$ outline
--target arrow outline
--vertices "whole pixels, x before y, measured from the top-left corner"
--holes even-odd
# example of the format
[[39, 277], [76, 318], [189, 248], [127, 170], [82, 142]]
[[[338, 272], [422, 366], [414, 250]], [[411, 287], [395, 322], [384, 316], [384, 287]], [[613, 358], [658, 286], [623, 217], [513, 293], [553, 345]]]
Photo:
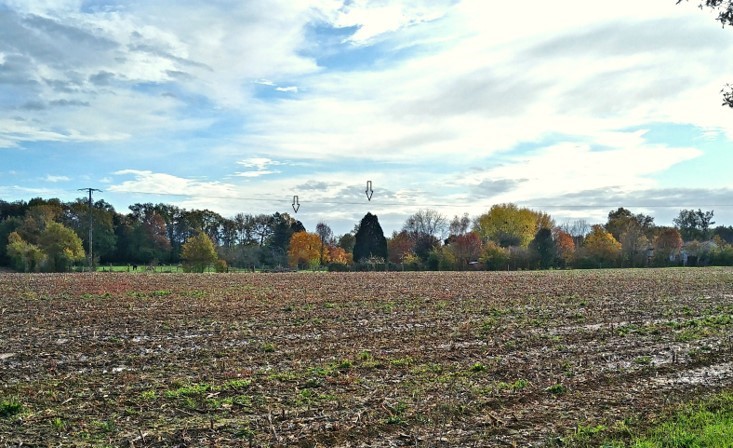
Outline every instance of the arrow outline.
[[370, 201], [373, 195], [372, 182], [371, 180], [368, 180], [366, 185], [366, 189], [365, 191], [368, 201]]

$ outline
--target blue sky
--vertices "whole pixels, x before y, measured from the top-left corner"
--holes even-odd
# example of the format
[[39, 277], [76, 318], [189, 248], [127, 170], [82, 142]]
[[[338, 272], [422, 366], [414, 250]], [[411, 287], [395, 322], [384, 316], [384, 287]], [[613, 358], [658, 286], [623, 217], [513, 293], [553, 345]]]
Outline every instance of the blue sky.
[[[10, 201], [41, 196], [72, 200], [83, 195], [77, 188], [93, 187], [121, 213], [135, 202], [166, 202], [189, 208], [208, 208], [222, 214], [290, 212], [294, 194], [302, 204], [296, 216], [311, 230], [322, 220], [338, 233], [348, 232], [368, 210], [378, 215], [386, 233], [399, 228], [408, 216], [421, 208], [434, 208], [448, 217], [465, 213], [476, 217], [496, 203], [513, 202], [550, 213], [558, 224], [577, 219], [603, 223], [610, 210], [621, 207], [652, 215], [658, 224], [670, 225], [681, 208], [713, 209], [718, 224], [732, 225], [733, 110], [721, 107], [721, 87], [733, 81], [733, 30], [723, 28], [693, 2], [676, 5], [675, 0], [624, 0], [602, 3], [573, 0], [500, 3], [477, 0], [414, 1], [369, 0], [161, 1], [0, 0], [0, 199]], [[369, 179], [375, 186], [371, 202], [363, 192]]]

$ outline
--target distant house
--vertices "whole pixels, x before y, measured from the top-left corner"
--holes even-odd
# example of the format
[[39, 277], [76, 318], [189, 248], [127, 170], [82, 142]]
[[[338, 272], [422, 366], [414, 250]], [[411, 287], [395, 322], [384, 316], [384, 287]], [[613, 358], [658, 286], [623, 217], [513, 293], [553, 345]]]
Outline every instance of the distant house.
[[714, 241], [708, 241], [702, 242], [696, 241], [692, 241], [683, 244], [677, 260], [669, 260], [672, 261], [678, 261], [683, 266], [704, 266], [710, 263], [710, 254], [719, 247]]

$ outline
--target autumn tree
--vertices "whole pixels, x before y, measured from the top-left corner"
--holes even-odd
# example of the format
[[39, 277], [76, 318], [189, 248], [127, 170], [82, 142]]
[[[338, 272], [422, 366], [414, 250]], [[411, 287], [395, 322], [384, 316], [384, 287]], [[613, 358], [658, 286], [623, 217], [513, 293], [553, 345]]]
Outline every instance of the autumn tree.
[[387, 242], [377, 216], [368, 212], [361, 221], [359, 225], [359, 229], [355, 236], [355, 243], [353, 251], [353, 258], [355, 262], [360, 262], [375, 257], [387, 260], [388, 255]]
[[292, 235], [289, 246], [288, 255], [288, 262], [291, 267], [304, 268], [318, 266], [320, 260], [327, 261], [324, 255], [321, 254], [322, 240], [320, 236], [316, 233], [302, 232], [297, 232]]
[[674, 257], [679, 254], [683, 244], [683, 240], [678, 229], [668, 227], [660, 231], [657, 235], [654, 241], [654, 258], [655, 264], [662, 266], [670, 264]]
[[328, 253], [327, 247], [333, 244], [333, 233], [331, 229], [328, 225], [323, 222], [319, 222], [316, 226], [316, 233], [319, 237], [321, 242], [320, 245], [320, 265], [326, 265], [326, 256]]
[[334, 263], [342, 265], [346, 265], [352, 263], [352, 255], [344, 250], [343, 248], [336, 246], [331, 245], [327, 247], [328, 253], [327, 259], [329, 263]]
[[584, 241], [582, 255], [586, 263], [586, 267], [612, 267], [617, 264], [621, 251], [621, 245], [602, 225], [594, 225]]
[[526, 208], [520, 208], [511, 203], [494, 205], [488, 212], [478, 217], [474, 224], [474, 228], [485, 241], [493, 241], [503, 247], [517, 246], [527, 247], [541, 227], [551, 229], [555, 226], [553, 221], [549, 215]]
[[562, 267], [569, 266], [573, 261], [576, 248], [574, 238], [567, 232], [558, 228], [555, 232], [554, 236], [558, 259]]
[[389, 261], [396, 264], [403, 263], [408, 255], [414, 255], [414, 241], [412, 236], [405, 230], [398, 232], [393, 232], [392, 236], [388, 241], [388, 245]]
[[634, 214], [627, 209], [621, 207], [616, 210], [608, 213], [608, 219], [605, 226], [606, 230], [612, 234], [617, 240], [621, 240], [623, 233], [627, 232], [631, 230], [636, 231], [640, 231], [645, 234], [653, 228], [654, 224], [654, 218], [650, 216], [642, 214]]
[[619, 208], [608, 213], [608, 220], [605, 226], [606, 230], [622, 245], [621, 255], [624, 266], [645, 266], [647, 259], [647, 254], [650, 247], [650, 241], [649, 239], [652, 235], [654, 227], [654, 218], [650, 216], [642, 214], [634, 214], [630, 211], [624, 208]]
[[184, 262], [185, 271], [202, 273], [218, 259], [216, 249], [212, 240], [206, 233], [202, 232], [189, 238], [183, 245], [181, 249], [181, 257]]
[[479, 235], [475, 232], [469, 232], [453, 236], [449, 239], [449, 243], [444, 247], [452, 256], [455, 261], [455, 265], [458, 270], [466, 270], [472, 262], [478, 261], [481, 256], [483, 244]]
[[563, 231], [569, 235], [573, 238], [574, 245], [575, 249], [581, 247], [586, 235], [590, 232], [591, 226], [586, 220], [582, 219], [571, 221], [567, 221], [558, 228]]

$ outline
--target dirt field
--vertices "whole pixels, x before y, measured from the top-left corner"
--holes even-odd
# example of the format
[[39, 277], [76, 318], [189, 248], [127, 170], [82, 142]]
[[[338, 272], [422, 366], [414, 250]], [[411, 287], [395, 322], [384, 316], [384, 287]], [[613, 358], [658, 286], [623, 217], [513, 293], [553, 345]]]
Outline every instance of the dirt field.
[[733, 269], [652, 269], [509, 273], [181, 274], [131, 274], [123, 273], [55, 275], [0, 274], [0, 446], [305, 446], [547, 446], [579, 428], [622, 427], [625, 418], [651, 418], [668, 404], [733, 386]]

